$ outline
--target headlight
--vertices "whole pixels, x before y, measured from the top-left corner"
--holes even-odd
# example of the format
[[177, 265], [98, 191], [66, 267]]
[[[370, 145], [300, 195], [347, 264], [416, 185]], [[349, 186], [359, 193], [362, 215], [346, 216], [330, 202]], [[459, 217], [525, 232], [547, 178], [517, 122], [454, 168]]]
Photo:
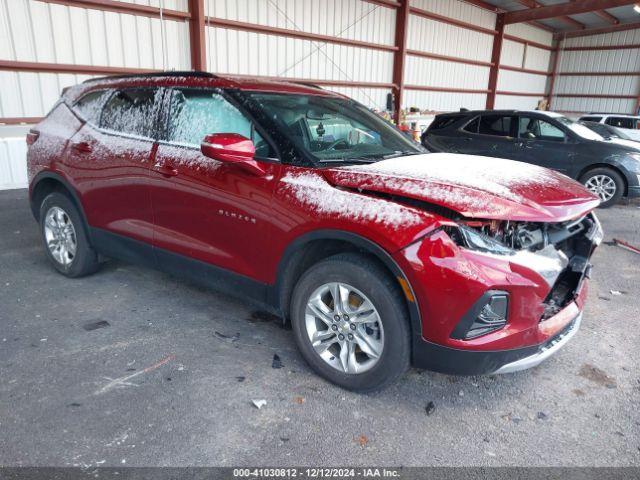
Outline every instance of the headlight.
[[501, 255], [511, 255], [515, 252], [497, 241], [469, 227], [458, 225], [457, 230], [466, 247], [473, 250]]

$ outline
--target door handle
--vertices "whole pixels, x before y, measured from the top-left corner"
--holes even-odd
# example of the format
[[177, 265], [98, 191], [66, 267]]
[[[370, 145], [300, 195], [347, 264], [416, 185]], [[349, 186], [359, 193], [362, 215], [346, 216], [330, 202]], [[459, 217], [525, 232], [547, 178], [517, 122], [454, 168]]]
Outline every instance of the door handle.
[[72, 143], [72, 148], [76, 151], [82, 153], [90, 153], [92, 152], [92, 148], [91, 144], [85, 141], [80, 141], [82, 142], [76, 142]]
[[178, 175], [178, 173], [177, 169], [165, 164], [156, 163], [154, 166], [154, 170], [166, 177], [169, 177]]

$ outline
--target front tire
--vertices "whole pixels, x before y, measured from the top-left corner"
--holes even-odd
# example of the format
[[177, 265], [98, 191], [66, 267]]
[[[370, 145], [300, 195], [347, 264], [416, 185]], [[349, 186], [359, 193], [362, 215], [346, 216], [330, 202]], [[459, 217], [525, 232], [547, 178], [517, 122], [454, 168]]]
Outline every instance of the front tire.
[[45, 197], [41, 204], [39, 217], [41, 234], [47, 257], [57, 271], [68, 277], [74, 278], [84, 276], [95, 272], [99, 267], [98, 256], [90, 245], [84, 223], [76, 206], [67, 196], [59, 192], [53, 192]]
[[619, 202], [624, 192], [625, 184], [621, 175], [617, 172], [608, 168], [596, 168], [587, 172], [580, 178], [580, 182], [589, 190], [600, 198], [601, 202], [600, 207], [605, 208], [611, 207]]
[[340, 254], [319, 262], [304, 273], [296, 285], [291, 302], [291, 313], [292, 325], [297, 344], [304, 358], [315, 372], [326, 379], [346, 389], [363, 392], [381, 389], [394, 381], [408, 369], [410, 360], [410, 330], [402, 293], [391, 277], [375, 262], [364, 256], [356, 254]]

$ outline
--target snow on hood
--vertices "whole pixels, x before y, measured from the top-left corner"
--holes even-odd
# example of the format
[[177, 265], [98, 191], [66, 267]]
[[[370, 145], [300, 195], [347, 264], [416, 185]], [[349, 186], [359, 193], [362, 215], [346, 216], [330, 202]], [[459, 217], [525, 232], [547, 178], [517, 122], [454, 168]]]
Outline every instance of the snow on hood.
[[409, 197], [445, 207], [470, 218], [497, 219], [523, 221], [558, 222], [574, 218], [591, 210], [599, 204], [599, 200], [578, 183], [555, 171], [515, 161], [486, 157], [445, 153], [435, 153], [390, 159], [371, 164], [334, 168], [324, 172], [325, 177], [333, 185]]

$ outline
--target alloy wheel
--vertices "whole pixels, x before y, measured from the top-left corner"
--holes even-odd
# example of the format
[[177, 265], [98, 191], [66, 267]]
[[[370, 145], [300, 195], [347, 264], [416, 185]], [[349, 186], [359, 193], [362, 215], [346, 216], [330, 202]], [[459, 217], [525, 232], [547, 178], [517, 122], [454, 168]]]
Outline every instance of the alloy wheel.
[[615, 181], [607, 175], [599, 174], [591, 177], [586, 181], [585, 186], [588, 190], [597, 195], [604, 202], [608, 201], [616, 194], [617, 188]]
[[70, 265], [73, 261], [75, 257], [77, 248], [77, 239], [74, 226], [69, 216], [64, 210], [56, 206], [52, 206], [46, 213], [44, 224], [44, 231], [47, 247], [55, 261], [64, 266]]
[[357, 374], [367, 371], [376, 365], [380, 358], [384, 347], [384, 333], [382, 321], [373, 303], [359, 290], [345, 283], [332, 282], [322, 285], [313, 292], [308, 301], [305, 312], [305, 325], [308, 336], [314, 350], [326, 363], [337, 370], [349, 374]]

